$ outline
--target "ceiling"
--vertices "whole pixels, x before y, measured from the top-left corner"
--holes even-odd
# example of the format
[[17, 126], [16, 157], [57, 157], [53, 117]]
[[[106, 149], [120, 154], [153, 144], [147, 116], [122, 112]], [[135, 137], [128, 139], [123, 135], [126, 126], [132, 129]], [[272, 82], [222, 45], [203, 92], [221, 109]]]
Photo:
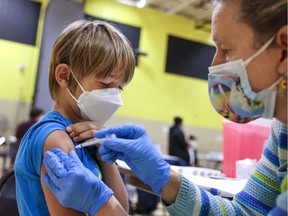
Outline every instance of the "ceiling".
[[202, 28], [205, 30], [210, 32], [211, 14], [211, 0], [115, 0], [119, 2], [126, 4], [135, 6], [140, 8], [144, 7], [160, 11], [168, 15], [176, 15], [184, 17], [193, 20], [196, 28]]
[[[211, 0], [115, 0], [115, 1], [134, 6], [143, 8], [142, 7], [154, 9], [165, 13], [168, 15], [177, 15], [182, 16], [197, 22], [200, 23], [206, 24], [210, 24], [211, 22]], [[84, 4], [85, 0], [67, 0], [77, 2]]]
[[187, 18], [195, 20], [195, 21], [209, 23], [211, 22], [211, 0], [147, 0], [146, 6], [144, 7], [155, 9], [163, 12], [167, 14], [168, 15], [176, 15], [183, 16]]

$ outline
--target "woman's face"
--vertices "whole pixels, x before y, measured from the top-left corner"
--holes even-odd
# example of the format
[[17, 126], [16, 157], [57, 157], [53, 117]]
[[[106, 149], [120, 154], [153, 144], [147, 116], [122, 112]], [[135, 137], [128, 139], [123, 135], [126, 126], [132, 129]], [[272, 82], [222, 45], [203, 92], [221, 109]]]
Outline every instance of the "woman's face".
[[[263, 44], [259, 42], [256, 44], [252, 27], [240, 21], [239, 14], [239, 5], [234, 2], [222, 1], [217, 4], [213, 12], [212, 19], [212, 33], [213, 39], [216, 45], [216, 52], [211, 66], [213, 66], [231, 61], [241, 59], [246, 60], [256, 52]], [[252, 61], [247, 67], [248, 78], [252, 88], [256, 93], [272, 85], [279, 77], [276, 71], [277, 69], [277, 61], [273, 56], [274, 49], [270, 46], [261, 54]]]

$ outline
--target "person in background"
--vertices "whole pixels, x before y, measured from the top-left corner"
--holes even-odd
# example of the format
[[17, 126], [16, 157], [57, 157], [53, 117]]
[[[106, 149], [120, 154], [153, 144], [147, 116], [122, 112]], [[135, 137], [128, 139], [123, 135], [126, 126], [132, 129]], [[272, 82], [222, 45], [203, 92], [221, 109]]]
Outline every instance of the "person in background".
[[187, 165], [188, 165], [190, 160], [189, 157], [188, 148], [188, 144], [186, 141], [184, 133], [182, 129], [183, 125], [183, 121], [181, 117], [175, 117], [174, 120], [174, 125], [170, 128], [169, 133], [169, 155], [176, 156], [184, 160], [186, 164]]
[[43, 116], [45, 111], [39, 108], [35, 107], [31, 109], [30, 113], [29, 118], [28, 120], [21, 123], [17, 126], [16, 133], [16, 137], [20, 144], [20, 142], [24, 135], [32, 125], [39, 121]]
[[[288, 40], [287, 11], [287, 0], [213, 0], [212, 25], [212, 35], [217, 48], [211, 67], [209, 68], [208, 85], [210, 100], [217, 113], [230, 120], [239, 123], [246, 123], [261, 117], [272, 120], [271, 132], [260, 159], [257, 163], [255, 171], [249, 179], [243, 190], [236, 194], [232, 200], [225, 199], [202, 189], [180, 174], [173, 171], [157, 151], [144, 128], [136, 125], [125, 125], [112, 127], [97, 131], [92, 128], [85, 130], [78, 129], [84, 134], [94, 131], [94, 137], [101, 138], [111, 133], [115, 134], [117, 138], [105, 140], [99, 149], [102, 159], [111, 163], [118, 159], [123, 159], [139, 179], [150, 185], [154, 192], [160, 195], [164, 206], [171, 215], [187, 216], [196, 215], [259, 215], [287, 216], [288, 177], [287, 148], [287, 70], [287, 44]], [[86, 200], [84, 194], [91, 193], [91, 187], [101, 188], [99, 181], [94, 175], [86, 180], [87, 169], [73, 171], [72, 167], [78, 168], [81, 164], [76, 163], [77, 159], [72, 151], [68, 154], [54, 150], [45, 152], [44, 162], [49, 172], [47, 177], [50, 181], [45, 182], [59, 200], [66, 204], [65, 199], [79, 193], [78, 182], [86, 185], [85, 192], [82, 187], [81, 194], [75, 202], [69, 204], [72, 208], [78, 209], [84, 206], [79, 201], [85, 199], [85, 204], [97, 202], [105, 193], [100, 194], [96, 191]], [[71, 182], [72, 189], [68, 188], [61, 182]], [[65, 166], [73, 162], [75, 166], [69, 167]], [[66, 175], [67, 171], [70, 175]]]
[[[122, 104], [121, 95], [121, 90], [133, 77], [135, 66], [135, 57], [129, 41], [117, 28], [105, 21], [78, 20], [70, 24], [60, 33], [53, 46], [49, 66], [49, 90], [54, 103], [53, 109], [45, 115], [42, 119], [32, 126], [23, 138], [17, 154], [14, 168], [15, 172], [17, 203], [20, 215], [70, 215], [92, 215], [96, 212], [100, 211], [99, 215], [109, 215], [115, 207], [120, 207], [120, 211], [127, 213], [129, 209], [128, 196], [122, 179], [116, 165], [101, 161], [99, 157], [94, 152], [87, 148], [74, 149], [80, 140], [72, 139], [66, 131], [66, 127], [76, 123], [80, 128], [91, 127], [95, 129], [103, 127]], [[83, 207], [77, 211], [71, 208], [65, 208], [47, 187], [42, 178], [47, 172], [42, 162], [44, 152], [56, 147], [68, 153], [73, 150], [84, 168], [88, 168], [92, 175], [96, 177], [103, 186], [97, 193], [105, 195], [97, 202], [90, 206], [89, 211]], [[71, 126], [69, 130], [70, 135], [77, 135]], [[111, 205], [107, 208], [101, 208], [106, 201]], [[68, 180], [65, 187], [73, 187]], [[76, 187], [80, 189], [84, 185], [80, 182]], [[78, 199], [78, 194], [73, 198]]]
[[33, 108], [32, 108], [30, 112], [29, 118], [28, 120], [23, 122], [18, 125], [16, 131], [16, 135], [17, 141], [11, 145], [10, 145], [9, 149], [9, 153], [11, 156], [11, 161], [12, 165], [13, 165], [17, 153], [22, 139], [25, 134], [29, 129], [29, 128], [41, 119], [45, 113], [43, 112], [45, 111], [39, 108], [35, 107]]
[[198, 166], [198, 162], [197, 153], [198, 142], [195, 136], [194, 135], [190, 135], [188, 141], [187, 140], [188, 145], [188, 149], [190, 161], [189, 162], [190, 166]]

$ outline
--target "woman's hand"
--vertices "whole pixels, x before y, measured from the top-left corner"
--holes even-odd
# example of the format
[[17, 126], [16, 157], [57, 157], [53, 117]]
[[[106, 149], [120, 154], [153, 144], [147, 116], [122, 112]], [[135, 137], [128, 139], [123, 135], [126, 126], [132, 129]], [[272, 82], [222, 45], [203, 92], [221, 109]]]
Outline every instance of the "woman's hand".
[[[115, 164], [112, 164], [102, 161], [101, 156], [98, 152], [98, 146], [89, 146], [91, 147], [86, 147], [92, 156], [96, 159], [102, 173], [103, 180], [107, 186], [113, 190], [116, 198], [120, 203], [123, 208], [128, 211], [129, 209], [128, 199], [128, 195], [126, 192], [125, 186], [122, 180], [118, 170]], [[102, 128], [95, 122], [88, 121], [84, 122], [80, 122], [69, 126], [66, 129], [69, 134], [74, 141], [81, 142], [91, 141], [91, 140], [95, 139], [94, 132], [95, 132]]]
[[60, 149], [55, 148], [50, 151], [46, 151], [44, 155], [43, 162], [46, 169], [49, 175], [43, 175], [43, 180], [47, 186], [57, 198], [60, 204], [68, 208], [72, 208], [79, 211], [84, 212], [89, 212], [89, 215], [95, 215], [108, 201], [113, 194], [113, 191], [88, 169], [84, 166], [78, 157], [75, 151], [70, 151], [68, 155]]
[[[138, 178], [139, 178], [145, 183], [149, 184], [152, 189], [155, 193], [160, 194], [162, 187], [167, 184], [169, 180], [170, 170], [170, 166], [163, 158], [156, 148], [154, 144], [151, 140], [143, 126], [139, 125], [134, 125], [126, 125], [116, 126], [97, 131], [94, 134], [95, 137], [100, 138], [107, 138], [103, 143], [99, 148], [99, 152], [102, 156], [102, 160], [107, 162], [114, 163], [118, 159], [124, 160]], [[111, 134], [115, 134], [117, 138], [108, 138], [106, 137]]]

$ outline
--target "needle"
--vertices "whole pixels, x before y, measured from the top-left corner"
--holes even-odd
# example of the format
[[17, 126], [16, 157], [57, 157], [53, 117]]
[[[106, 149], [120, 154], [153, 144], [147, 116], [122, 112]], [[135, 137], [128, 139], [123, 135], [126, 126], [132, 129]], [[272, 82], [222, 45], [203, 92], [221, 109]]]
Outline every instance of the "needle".
[[110, 134], [112, 135], [107, 135], [106, 138], [95, 138], [91, 141], [86, 142], [76, 145], [75, 148], [77, 149], [90, 146], [96, 145], [100, 143], [102, 143], [108, 138], [116, 138], [116, 135], [114, 134]]
[[98, 143], [102, 143], [107, 139], [105, 138], [100, 138], [102, 139], [95, 138], [94, 140], [82, 143], [75, 146], [76, 149], [90, 146], [97, 145]]

